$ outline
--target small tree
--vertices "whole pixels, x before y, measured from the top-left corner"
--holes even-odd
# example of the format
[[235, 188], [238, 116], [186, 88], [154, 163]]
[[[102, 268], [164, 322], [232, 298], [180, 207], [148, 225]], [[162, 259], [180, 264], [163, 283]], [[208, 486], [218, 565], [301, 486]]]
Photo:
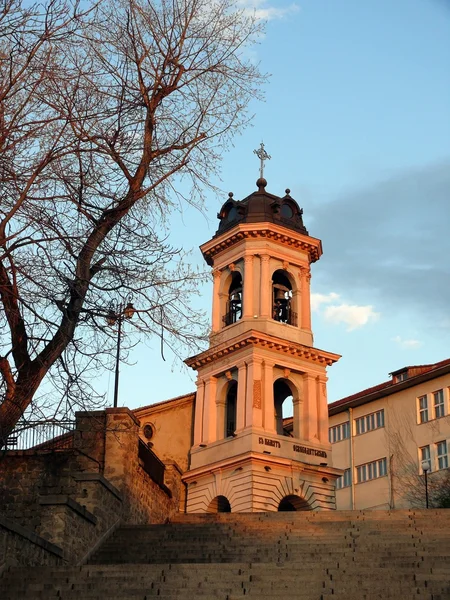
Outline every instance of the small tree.
[[142, 333], [160, 335], [177, 352], [178, 344], [195, 347], [202, 336], [202, 316], [190, 308], [189, 297], [202, 277], [188, 266], [182, 252], [167, 243], [167, 228], [171, 212], [187, 202], [202, 207], [203, 191], [232, 135], [248, 123], [246, 109], [251, 98], [258, 95], [264, 77], [246, 56], [246, 46], [254, 40], [261, 26], [255, 19], [236, 9], [234, 0], [101, 0], [91, 3], [74, 0], [51, 0], [30, 7], [20, 0], [4, 0], [0, 14], [0, 170], [2, 182], [0, 209], [0, 370], [1, 377], [0, 446], [34, 398], [45, 377], [75, 405], [94, 394], [89, 385], [89, 374], [104, 368], [112, 344], [105, 323], [109, 302], [133, 294], [139, 310], [136, 322]]

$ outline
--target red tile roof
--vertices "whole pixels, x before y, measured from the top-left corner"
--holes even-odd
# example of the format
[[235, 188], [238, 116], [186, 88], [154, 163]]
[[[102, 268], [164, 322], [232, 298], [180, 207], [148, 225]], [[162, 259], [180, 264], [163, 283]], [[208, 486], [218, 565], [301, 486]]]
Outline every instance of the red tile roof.
[[[433, 364], [408, 366], [393, 372], [394, 374], [405, 371], [412, 371], [411, 375], [403, 381], [397, 382], [392, 379], [363, 390], [359, 392], [329, 404], [329, 414], [335, 414], [340, 412], [339, 407], [350, 406], [354, 405], [356, 406], [407, 388], [450, 371], [450, 358]], [[435, 372], [444, 369], [444, 373], [437, 373]]]

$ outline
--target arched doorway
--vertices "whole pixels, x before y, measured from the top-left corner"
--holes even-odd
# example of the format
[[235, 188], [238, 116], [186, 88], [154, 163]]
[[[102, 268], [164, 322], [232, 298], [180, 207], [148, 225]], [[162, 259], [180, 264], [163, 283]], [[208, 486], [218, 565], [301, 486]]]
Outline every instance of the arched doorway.
[[207, 513], [231, 513], [231, 506], [227, 498], [223, 495], [219, 495], [212, 500], [208, 506]]
[[296, 495], [288, 495], [281, 500], [278, 507], [278, 512], [301, 511], [307, 511], [311, 509], [307, 501], [300, 497]]

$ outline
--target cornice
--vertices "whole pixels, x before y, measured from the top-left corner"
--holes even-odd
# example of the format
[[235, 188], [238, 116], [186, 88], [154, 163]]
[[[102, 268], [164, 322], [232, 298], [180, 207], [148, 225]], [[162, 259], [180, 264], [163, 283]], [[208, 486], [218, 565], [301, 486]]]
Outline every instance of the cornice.
[[323, 365], [330, 366], [340, 358], [340, 355], [328, 352], [298, 343], [292, 342], [273, 336], [271, 336], [252, 330], [241, 335], [209, 349], [184, 361], [188, 366], [195, 370], [247, 347], [252, 346], [260, 348], [267, 348], [293, 357], [302, 359], [312, 363]]
[[300, 250], [307, 252], [311, 263], [317, 261], [320, 257], [322, 253], [322, 249], [321, 240], [305, 235], [296, 232], [272, 223], [246, 223], [238, 225], [232, 229], [213, 239], [200, 246], [204, 258], [208, 265], [212, 266], [214, 256], [243, 240], [250, 239], [269, 239]]

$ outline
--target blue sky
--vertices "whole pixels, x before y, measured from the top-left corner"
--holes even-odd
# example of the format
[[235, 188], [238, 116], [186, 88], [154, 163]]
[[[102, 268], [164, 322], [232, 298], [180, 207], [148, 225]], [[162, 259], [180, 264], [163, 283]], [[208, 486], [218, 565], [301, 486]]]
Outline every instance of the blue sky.
[[[251, 109], [255, 116], [251, 127], [245, 130], [223, 158], [220, 199], [211, 194], [205, 215], [191, 208], [172, 219], [172, 236], [186, 248], [194, 248], [192, 262], [203, 263], [198, 246], [212, 237], [217, 227], [216, 213], [231, 190], [237, 200], [254, 191], [259, 165], [253, 151], [263, 139], [271, 158], [266, 167], [267, 191], [283, 196], [286, 187], [304, 210], [304, 222], [311, 235], [323, 239], [324, 256], [312, 266], [313, 326], [316, 347], [342, 354], [342, 359], [329, 370], [328, 395], [330, 402], [387, 379], [388, 373], [409, 364], [429, 363], [450, 357], [450, 235], [450, 2], [443, 0], [278, 0], [258, 1], [242, 0], [242, 5], [269, 17], [266, 33], [252, 52], [252, 58], [260, 62], [262, 70], [271, 74], [264, 102], [255, 102]], [[150, 404], [195, 390], [195, 375], [173, 360], [161, 361], [158, 339], [141, 342], [130, 355], [130, 364], [121, 366], [120, 404], [132, 407]], [[204, 286], [201, 304], [210, 311], [211, 286]], [[108, 383], [108, 397], [113, 398], [113, 374]]]

